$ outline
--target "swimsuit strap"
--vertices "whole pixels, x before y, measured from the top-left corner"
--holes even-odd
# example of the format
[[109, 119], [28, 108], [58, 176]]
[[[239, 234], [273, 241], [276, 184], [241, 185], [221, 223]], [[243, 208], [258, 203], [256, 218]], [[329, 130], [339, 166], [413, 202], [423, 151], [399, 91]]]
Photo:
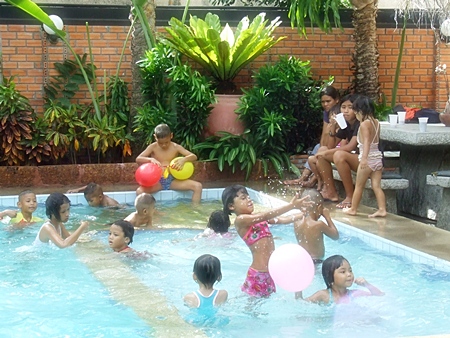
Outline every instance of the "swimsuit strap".
[[330, 305], [334, 303], [334, 297], [333, 299], [332, 289], [330, 288], [328, 289], [329, 293], [329, 303]]
[[130, 248], [127, 244], [127, 246], [121, 250], [117, 251], [120, 252], [121, 252]]
[[373, 141], [378, 138], [379, 126], [379, 121], [376, 127], [375, 124], [373, 120], [374, 119], [370, 119], [371, 122], [374, 128], [375, 132], [374, 139], [373, 137], [372, 144], [376, 143]]

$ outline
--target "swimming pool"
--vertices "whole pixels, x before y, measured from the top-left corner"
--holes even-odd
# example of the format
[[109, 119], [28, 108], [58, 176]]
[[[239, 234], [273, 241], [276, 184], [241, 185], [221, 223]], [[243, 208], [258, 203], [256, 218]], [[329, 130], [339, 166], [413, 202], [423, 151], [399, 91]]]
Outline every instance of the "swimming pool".
[[[98, 220], [113, 221], [117, 215], [113, 211], [78, 207], [85, 202], [82, 194], [69, 195], [73, 204], [71, 220], [92, 219], [98, 230], [89, 241], [64, 250], [49, 247], [38, 251], [30, 245], [39, 229], [38, 225], [22, 230], [0, 232], [3, 254], [0, 258], [1, 277], [0, 292], [5, 299], [0, 305], [3, 321], [0, 336], [29, 337], [37, 336], [98, 337], [196, 336], [227, 337], [345, 337], [393, 337], [450, 333], [449, 263], [338, 223], [342, 238], [337, 242], [326, 240], [326, 255], [341, 254], [350, 261], [356, 276], [362, 276], [385, 292], [387, 296], [363, 298], [352, 304], [333, 307], [324, 307], [295, 300], [292, 294], [279, 289], [270, 299], [252, 301], [239, 290], [251, 260], [249, 250], [239, 238], [196, 238], [211, 211], [221, 207], [220, 203], [207, 202], [196, 208], [177, 199], [189, 198], [183, 194], [172, 192], [156, 193], [159, 215], [155, 220], [156, 225], [169, 223], [171, 228], [152, 231], [137, 231], [132, 247], [153, 254], [149, 260], [128, 260], [112, 253], [107, 244], [107, 234]], [[195, 259], [204, 252], [218, 256], [222, 263], [223, 281], [216, 286], [229, 291], [229, 302], [220, 309], [216, 319], [203, 328], [198, 323], [188, 324], [184, 319], [192, 320], [191, 313], [182, 304], [183, 295], [195, 289], [196, 285], [192, 279], [192, 266]], [[295, 241], [292, 226], [276, 226], [272, 228], [276, 246]], [[251, 190], [252, 198], [264, 205], [274, 206], [284, 202]], [[306, 297], [325, 285], [319, 272], [305, 292]], [[123, 203], [133, 204], [134, 192], [107, 194]], [[218, 200], [222, 189], [211, 189], [204, 192], [204, 200]], [[1, 198], [2, 207], [15, 205], [14, 197]], [[188, 225], [183, 214], [193, 214]], [[118, 212], [125, 214], [132, 210], [132, 206]], [[47, 196], [39, 196], [39, 202], [43, 202]]]

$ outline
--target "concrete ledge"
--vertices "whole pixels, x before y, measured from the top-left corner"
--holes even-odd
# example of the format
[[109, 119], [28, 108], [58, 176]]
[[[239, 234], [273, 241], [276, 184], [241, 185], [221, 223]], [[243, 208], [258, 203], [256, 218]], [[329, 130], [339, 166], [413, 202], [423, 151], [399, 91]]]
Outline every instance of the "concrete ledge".
[[[409, 182], [407, 179], [401, 178], [391, 177], [393, 178], [386, 176], [388, 177], [383, 177], [381, 181], [381, 188], [384, 190], [398, 190], [407, 189], [409, 186]], [[342, 181], [340, 177], [339, 173], [337, 169], [333, 169], [333, 177], [335, 180]], [[365, 186], [366, 189], [371, 189], [371, 181], [372, 180], [368, 179]], [[356, 178], [356, 173], [352, 173], [353, 184], [355, 184]]]
[[[390, 213], [397, 214], [397, 191], [400, 190], [407, 189], [409, 185], [409, 181], [407, 179], [399, 178], [395, 175], [389, 176], [389, 173], [386, 173], [386, 177], [382, 178], [381, 183], [381, 187], [384, 192], [386, 200], [386, 210]], [[375, 195], [371, 187], [371, 181], [369, 178], [365, 186], [362, 197], [361, 202], [363, 205], [374, 208], [378, 208], [378, 207]], [[339, 193], [345, 195], [345, 191], [342, 184], [340, 176], [337, 169], [333, 169], [333, 177], [337, 184], [336, 184]], [[352, 173], [353, 183], [355, 183], [356, 177], [356, 173]]]
[[[138, 166], [136, 163], [106, 163], [104, 164], [86, 164], [64, 165], [34, 166], [8, 166], [0, 167], [0, 187], [32, 187], [55, 186], [70, 186], [85, 185], [91, 182], [95, 182], [99, 184], [137, 184], [135, 180], [135, 172]], [[200, 161], [194, 163], [194, 173], [191, 179], [201, 182], [212, 182], [216, 181], [229, 182], [241, 182], [245, 180], [245, 172], [237, 170], [234, 174], [228, 166], [222, 172], [218, 170], [217, 161], [206, 162]], [[261, 161], [257, 161], [254, 166], [251, 174], [249, 180], [256, 181], [268, 178], [264, 176], [263, 167]], [[269, 177], [277, 177], [275, 172], [269, 163]]]
[[439, 186], [445, 188], [450, 188], [450, 177], [441, 176], [427, 175], [426, 178], [426, 184], [428, 185]]
[[450, 230], [450, 208], [448, 208], [450, 201], [450, 184], [450, 177], [441, 176], [427, 175], [426, 178], [426, 185], [437, 186], [442, 187], [442, 198], [439, 200], [436, 212], [436, 222], [437, 220], [436, 226], [441, 229]]

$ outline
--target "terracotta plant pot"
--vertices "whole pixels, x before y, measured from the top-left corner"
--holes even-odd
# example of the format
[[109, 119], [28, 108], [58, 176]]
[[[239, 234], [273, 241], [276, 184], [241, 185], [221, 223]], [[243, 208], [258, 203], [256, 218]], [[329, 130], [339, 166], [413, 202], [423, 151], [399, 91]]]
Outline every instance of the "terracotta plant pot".
[[211, 136], [216, 134], [220, 131], [225, 131], [237, 135], [241, 135], [244, 131], [244, 126], [242, 121], [238, 119], [238, 115], [234, 112], [238, 107], [239, 97], [240, 99], [241, 95], [225, 95], [221, 94], [216, 96], [218, 100], [208, 118], [208, 125], [205, 129], [205, 137]]

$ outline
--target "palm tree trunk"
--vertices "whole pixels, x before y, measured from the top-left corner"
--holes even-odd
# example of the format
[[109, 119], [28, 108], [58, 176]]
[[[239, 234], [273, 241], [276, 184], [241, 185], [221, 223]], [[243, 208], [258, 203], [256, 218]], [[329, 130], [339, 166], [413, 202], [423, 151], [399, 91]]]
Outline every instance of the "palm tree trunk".
[[356, 8], [353, 12], [353, 16], [352, 20], [354, 28], [355, 51], [353, 55], [354, 69], [354, 88], [356, 93], [364, 94], [378, 102], [380, 90], [378, 74], [378, 62], [379, 54], [377, 44], [377, 29], [376, 25], [377, 9], [377, 0], [370, 0], [368, 1], [351, 1]]
[[[144, 104], [144, 98], [141, 91], [142, 85], [142, 80], [140, 68], [137, 66], [137, 62], [143, 58], [148, 47], [144, 32], [145, 26], [143, 29], [141, 22], [136, 18], [134, 26], [134, 31], [132, 35], [131, 45], [132, 63], [132, 86], [130, 108], [130, 112], [131, 116], [135, 116], [138, 108]], [[143, 6], [143, 10], [148, 21], [153, 35], [156, 30], [155, 17], [156, 19], [155, 10], [156, 8], [154, 0], [147, 0]], [[130, 20], [134, 20], [133, 13], [133, 6], [130, 15]]]

